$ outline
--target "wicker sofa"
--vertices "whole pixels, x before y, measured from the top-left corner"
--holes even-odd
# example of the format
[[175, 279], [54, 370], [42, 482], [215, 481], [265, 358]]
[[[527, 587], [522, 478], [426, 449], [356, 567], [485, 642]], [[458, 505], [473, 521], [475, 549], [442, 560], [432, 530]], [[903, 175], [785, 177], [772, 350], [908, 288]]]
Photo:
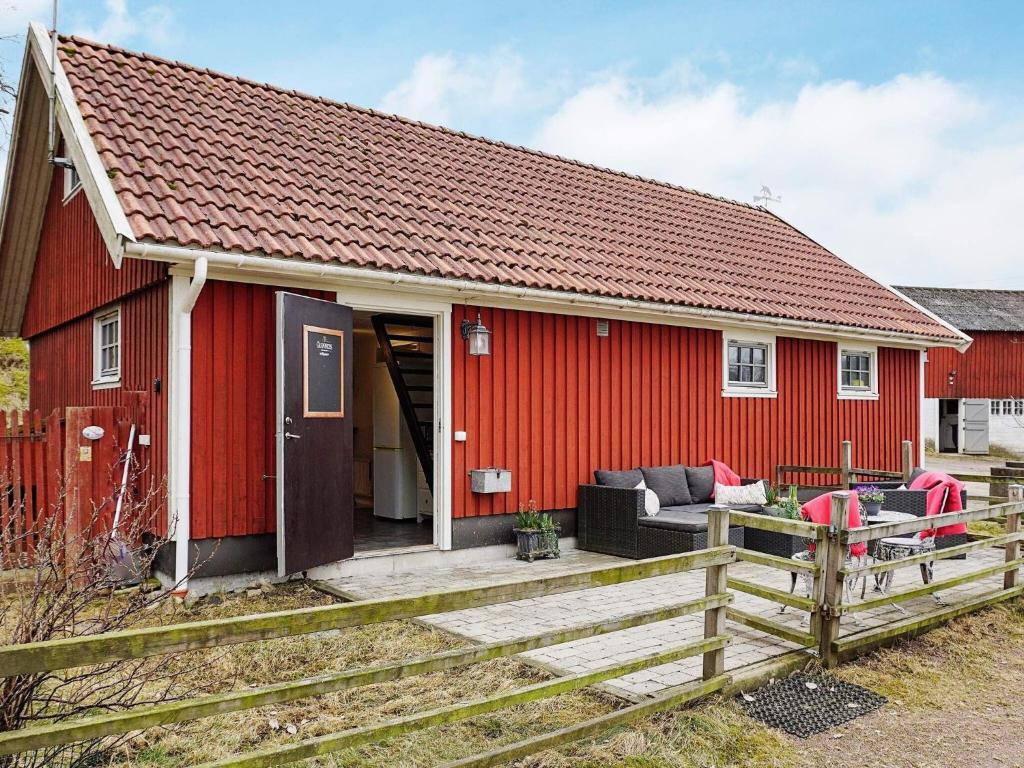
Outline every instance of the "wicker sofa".
[[[644, 476], [639, 469], [616, 472], [598, 470], [595, 474], [596, 484], [579, 486], [577, 510], [577, 546], [581, 549], [628, 558], [639, 559], [699, 550], [707, 547], [708, 535], [707, 510], [713, 503], [708, 494], [713, 486], [713, 479], [708, 487], [705, 474], [710, 468], [677, 467], [653, 468], [657, 472], [689, 472], [690, 478], [702, 477], [701, 484], [691, 483], [689, 487], [694, 491], [687, 504], [671, 503], [661, 507], [657, 515], [648, 516], [645, 511], [645, 490], [634, 488]], [[729, 543], [736, 546], [744, 545], [744, 528], [732, 525], [729, 530]], [[742, 511], [761, 512], [759, 504], [746, 507], [733, 507]], [[757, 481], [744, 479], [744, 484]], [[666, 496], [669, 501], [678, 500]]]

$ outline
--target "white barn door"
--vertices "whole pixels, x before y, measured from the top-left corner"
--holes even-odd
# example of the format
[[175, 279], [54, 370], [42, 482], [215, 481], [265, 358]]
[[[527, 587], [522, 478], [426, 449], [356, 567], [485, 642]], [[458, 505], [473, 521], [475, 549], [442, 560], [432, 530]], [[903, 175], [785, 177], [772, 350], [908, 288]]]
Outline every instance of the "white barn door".
[[989, 400], [972, 400], [966, 399], [962, 401], [963, 415], [963, 454], [987, 454], [989, 450]]

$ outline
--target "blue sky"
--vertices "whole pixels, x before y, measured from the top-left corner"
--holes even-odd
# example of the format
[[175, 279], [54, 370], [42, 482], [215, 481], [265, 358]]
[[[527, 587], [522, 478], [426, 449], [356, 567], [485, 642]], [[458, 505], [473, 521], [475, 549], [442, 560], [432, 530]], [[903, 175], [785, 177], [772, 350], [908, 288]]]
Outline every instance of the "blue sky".
[[[881, 2], [517, 3], [170, 2], [123, 0], [62, 1], [61, 29], [230, 73], [402, 114], [747, 201], [766, 183], [783, 200], [772, 208], [850, 261], [886, 281], [1024, 287], [1024, 237], [1014, 223], [1024, 198], [1024, 3]], [[14, 9], [0, 16], [0, 34], [20, 29], [27, 18], [47, 18], [47, 0], [0, 0]], [[21, 53], [16, 42], [0, 49], [10, 69]]]

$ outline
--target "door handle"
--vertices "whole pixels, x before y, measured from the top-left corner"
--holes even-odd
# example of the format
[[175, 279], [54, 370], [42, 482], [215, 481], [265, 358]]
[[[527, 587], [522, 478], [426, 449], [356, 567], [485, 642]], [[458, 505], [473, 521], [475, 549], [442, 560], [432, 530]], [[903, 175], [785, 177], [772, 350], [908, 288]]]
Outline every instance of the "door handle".
[[283, 436], [287, 439], [300, 439], [302, 435], [293, 434], [289, 432], [285, 432]]

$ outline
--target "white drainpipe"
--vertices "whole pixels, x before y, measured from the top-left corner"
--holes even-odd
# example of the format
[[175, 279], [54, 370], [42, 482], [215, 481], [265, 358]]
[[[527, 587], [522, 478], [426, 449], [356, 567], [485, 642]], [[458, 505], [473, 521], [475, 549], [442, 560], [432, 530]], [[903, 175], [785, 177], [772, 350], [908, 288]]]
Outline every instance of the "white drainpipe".
[[192, 279], [186, 285], [187, 277], [172, 277], [171, 298], [171, 380], [169, 390], [170, 475], [171, 523], [175, 545], [175, 561], [174, 576], [177, 592], [184, 593], [188, 588], [190, 537], [191, 381], [191, 313], [206, 282], [208, 269], [208, 260], [201, 256], [195, 259]]

